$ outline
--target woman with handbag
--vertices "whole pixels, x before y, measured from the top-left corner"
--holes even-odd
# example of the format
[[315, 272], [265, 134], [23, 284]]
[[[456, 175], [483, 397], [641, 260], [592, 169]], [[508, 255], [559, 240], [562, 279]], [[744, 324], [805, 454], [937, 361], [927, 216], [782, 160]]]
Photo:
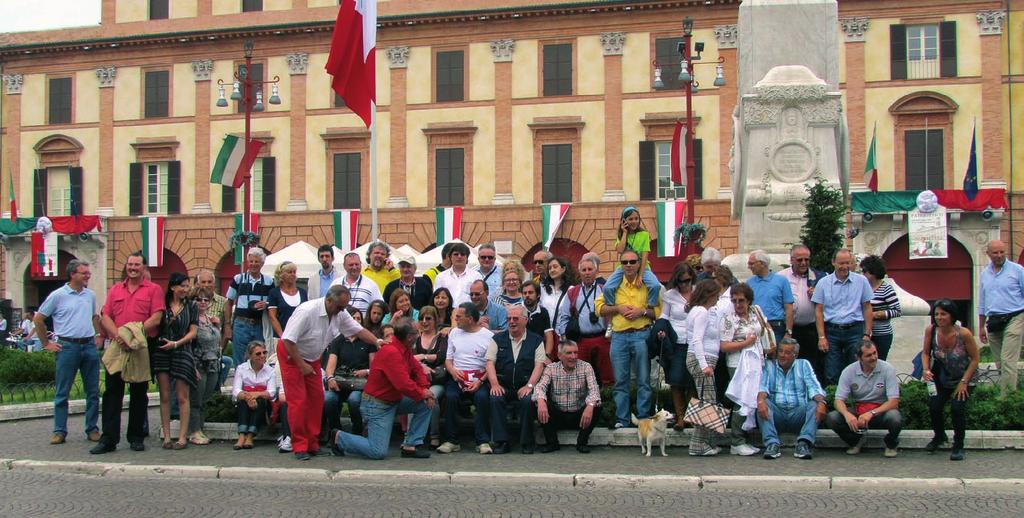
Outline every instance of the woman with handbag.
[[721, 450], [710, 443], [713, 431], [722, 432], [727, 418], [719, 424], [711, 415], [717, 409], [729, 413], [718, 405], [715, 387], [715, 367], [718, 362], [720, 345], [718, 324], [709, 316], [709, 310], [717, 303], [720, 291], [720, 287], [716, 281], [708, 279], [697, 284], [686, 306], [689, 327], [688, 332], [688, 342], [690, 346], [686, 359], [686, 364], [697, 388], [697, 397], [690, 401], [686, 413], [687, 420], [696, 426], [691, 437], [688, 455], [695, 456], [716, 456]]
[[[694, 381], [686, 367], [686, 358], [688, 350], [688, 330], [686, 305], [692, 293], [696, 274], [691, 266], [684, 262], [680, 262], [676, 265], [663, 293], [661, 318], [669, 322], [676, 335], [675, 343], [665, 344], [658, 358], [665, 373], [665, 380], [670, 386], [676, 418], [675, 429], [682, 430], [686, 426], [683, 417], [690, 394], [694, 394]], [[657, 333], [658, 340], [665, 340], [666, 334], [663, 330]]]
[[[413, 352], [416, 358], [421, 364], [430, 381], [429, 389], [434, 396], [435, 400], [441, 400], [448, 374], [445, 365], [447, 346], [447, 337], [440, 333], [438, 329], [438, 312], [433, 306], [424, 306], [419, 313], [419, 324], [420, 334], [416, 342]], [[429, 431], [430, 446], [435, 448], [440, 445], [440, 405], [435, 405], [432, 409]]]
[[929, 384], [929, 409], [934, 435], [933, 439], [924, 448], [932, 454], [946, 441], [944, 406], [950, 402], [954, 435], [950, 460], [959, 461], [965, 458], [964, 444], [966, 425], [967, 402], [975, 383], [975, 376], [980, 359], [978, 347], [971, 331], [955, 323], [956, 306], [950, 299], [939, 299], [931, 310], [932, 324], [926, 328], [921, 359], [924, 381]]
[[[369, 374], [369, 366], [377, 346], [356, 339], [350, 340], [342, 334], [333, 340], [328, 347], [328, 360], [325, 368], [326, 390], [323, 410], [330, 429], [341, 429], [340, 420], [342, 401], [348, 404], [353, 434], [358, 435], [362, 434], [363, 428], [362, 416], [359, 410], [366, 381]], [[358, 311], [353, 311], [353, 319]]]
[[[736, 377], [742, 354], [745, 350], [755, 347], [772, 332], [758, 306], [752, 304], [753, 298], [753, 290], [748, 284], [742, 283], [731, 287], [732, 311], [725, 314], [720, 321], [720, 351], [727, 354], [727, 364], [730, 380]], [[743, 429], [745, 415], [741, 415], [739, 408], [735, 408], [730, 421], [731, 437], [731, 454], [749, 456], [757, 454], [760, 450], [750, 444], [749, 432]], [[757, 373], [763, 366], [763, 355], [758, 354]], [[754, 408], [756, 411], [756, 390], [755, 388]], [[750, 412], [751, 420], [754, 414]], [[741, 402], [736, 403], [742, 407]]]

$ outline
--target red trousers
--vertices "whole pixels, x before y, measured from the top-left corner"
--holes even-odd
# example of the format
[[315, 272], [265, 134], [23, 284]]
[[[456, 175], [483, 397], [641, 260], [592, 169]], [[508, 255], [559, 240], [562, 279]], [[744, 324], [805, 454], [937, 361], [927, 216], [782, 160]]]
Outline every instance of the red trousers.
[[[286, 348], [282, 347], [277, 350], [280, 357], [281, 374], [288, 405], [288, 418], [292, 441], [293, 453], [307, 452], [313, 454], [319, 450], [318, 438], [320, 433], [324, 401], [324, 391], [321, 370], [319, 361], [307, 361], [301, 358], [291, 359]], [[297, 362], [305, 362], [313, 368], [313, 373], [304, 377]]]
[[598, 381], [601, 386], [610, 386], [614, 384], [614, 373], [610, 357], [610, 341], [604, 334], [596, 337], [581, 338], [578, 344], [579, 350], [579, 359], [586, 361], [592, 365], [598, 378]]

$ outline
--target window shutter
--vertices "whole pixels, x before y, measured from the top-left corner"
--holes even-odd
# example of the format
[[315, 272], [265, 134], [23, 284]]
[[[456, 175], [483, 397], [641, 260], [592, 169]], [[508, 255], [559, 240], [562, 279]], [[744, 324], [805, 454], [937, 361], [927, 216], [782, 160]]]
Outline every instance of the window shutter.
[[940, 77], [957, 77], [957, 54], [956, 25], [956, 21], [946, 21], [939, 24]]
[[129, 215], [135, 216], [143, 214], [143, 199], [144, 169], [142, 163], [131, 163], [129, 174]]
[[33, 173], [33, 213], [34, 217], [42, 217], [46, 215], [47, 180], [47, 169], [36, 169]]
[[236, 209], [236, 190], [229, 186], [222, 186], [222, 205], [221, 209], [223, 213], [233, 213]]
[[168, 163], [167, 182], [167, 214], [181, 214], [181, 161], [172, 161]]
[[907, 61], [906, 56], [907, 52], [906, 29], [905, 25], [894, 24], [890, 26], [890, 56], [891, 80], [900, 80], [907, 79]]
[[276, 193], [276, 159], [273, 157], [262, 158], [262, 203], [261, 212], [274, 212], [276, 208], [275, 191]]
[[703, 182], [702, 151], [702, 139], [693, 139], [693, 152], [695, 165], [694, 184], [694, 199], [703, 199]]
[[81, 215], [84, 213], [83, 206], [83, 167], [71, 167], [69, 170], [70, 196], [70, 215]]
[[656, 143], [653, 141], [640, 141], [639, 146], [639, 195], [641, 200], [652, 200], [656, 198], [656, 183], [657, 179], [656, 160]]

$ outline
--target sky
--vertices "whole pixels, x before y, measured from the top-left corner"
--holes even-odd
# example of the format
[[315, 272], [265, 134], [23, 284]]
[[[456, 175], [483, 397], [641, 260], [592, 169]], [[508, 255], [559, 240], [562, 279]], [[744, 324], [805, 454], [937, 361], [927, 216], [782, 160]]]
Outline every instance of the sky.
[[30, 31], [69, 27], [76, 27], [92, 25], [99, 25], [101, 0], [0, 0], [0, 33]]

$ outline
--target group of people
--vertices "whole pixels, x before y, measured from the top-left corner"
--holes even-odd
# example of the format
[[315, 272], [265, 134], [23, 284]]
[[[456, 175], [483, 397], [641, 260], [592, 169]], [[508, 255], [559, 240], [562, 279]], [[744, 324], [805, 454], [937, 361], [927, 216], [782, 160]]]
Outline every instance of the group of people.
[[[145, 450], [147, 385], [154, 377], [159, 387], [163, 448], [178, 449], [210, 443], [203, 431], [205, 405], [224, 383], [227, 368], [235, 366], [231, 395], [239, 415], [236, 449], [251, 449], [262, 426], [276, 418], [281, 430], [278, 447], [303, 461], [325, 453], [385, 458], [396, 419], [405, 432], [400, 455], [417, 459], [461, 450], [459, 419], [472, 415], [474, 449], [481, 454], [506, 454], [516, 442], [523, 454], [557, 451], [559, 428], [579, 429], [575, 449], [587, 454], [603, 386], [612, 387], [615, 429], [652, 415], [651, 357], [658, 358], [671, 391], [677, 429], [683, 429], [688, 405], [732, 406], [726, 433], [733, 455], [754, 455], [763, 451], [751, 444], [751, 430], [760, 427], [765, 459], [780, 457], [779, 432], [797, 432], [796, 458], [811, 459], [819, 424], [833, 428], [858, 454], [867, 428], [887, 429], [885, 456], [896, 456], [900, 430], [899, 387], [893, 367], [885, 361], [894, 337], [890, 321], [902, 313], [880, 257], [863, 258], [858, 273], [850, 250], [837, 251], [829, 275], [809, 267], [810, 250], [800, 244], [791, 250], [789, 267], [775, 274], [768, 254], [755, 250], [748, 257], [749, 281], [739, 284], [713, 247], [677, 265], [664, 286], [647, 267], [651, 241], [634, 207], [623, 211], [617, 238], [618, 265], [608, 279], [599, 278], [600, 257], [587, 253], [576, 265], [541, 249], [528, 273], [518, 261], [499, 265], [493, 244], [478, 247], [479, 268], [469, 267], [470, 247], [458, 242], [443, 246], [443, 263], [418, 276], [415, 257], [399, 257], [391, 265], [389, 245], [374, 241], [365, 256], [347, 253], [338, 272], [329, 244], [317, 250], [321, 268], [304, 289], [297, 284], [295, 264], [281, 263], [272, 277], [260, 273], [266, 257], [259, 248], [248, 251], [245, 272], [234, 276], [224, 297], [216, 293], [213, 273], [172, 274], [165, 292], [148, 279], [144, 257], [138, 252], [127, 257], [123, 280], [113, 285], [98, 313], [87, 262], [71, 261], [68, 284], [47, 297], [34, 318], [35, 333], [58, 358], [53, 444], [63, 443], [67, 435], [67, 396], [76, 373], [81, 373], [86, 393], [86, 432], [97, 455], [114, 450], [119, 442], [121, 411], [126, 384], [130, 392], [127, 439], [132, 450]], [[945, 442], [943, 407], [951, 402], [954, 430], [952, 457], [962, 459], [966, 409], [980, 356], [972, 333], [956, 323], [954, 303], [936, 302], [921, 350], [926, 382], [935, 386], [930, 404], [935, 431], [932, 452]], [[1024, 280], [1020, 265], [1005, 261], [1005, 245], [990, 243], [991, 266], [982, 279], [982, 311], [989, 324], [980, 339], [1012, 349], [1014, 331], [1019, 349]], [[695, 423], [689, 455], [718, 455], [716, 428]], [[105, 343], [106, 389], [102, 398], [103, 433], [99, 433], [98, 348]], [[835, 407], [829, 413], [822, 385], [837, 384]], [[545, 445], [534, 444], [536, 422], [542, 426]], [[341, 414], [346, 405], [352, 427], [342, 431]], [[170, 436], [173, 414], [181, 421], [177, 437]], [[231, 360], [222, 353], [231, 342]]]

